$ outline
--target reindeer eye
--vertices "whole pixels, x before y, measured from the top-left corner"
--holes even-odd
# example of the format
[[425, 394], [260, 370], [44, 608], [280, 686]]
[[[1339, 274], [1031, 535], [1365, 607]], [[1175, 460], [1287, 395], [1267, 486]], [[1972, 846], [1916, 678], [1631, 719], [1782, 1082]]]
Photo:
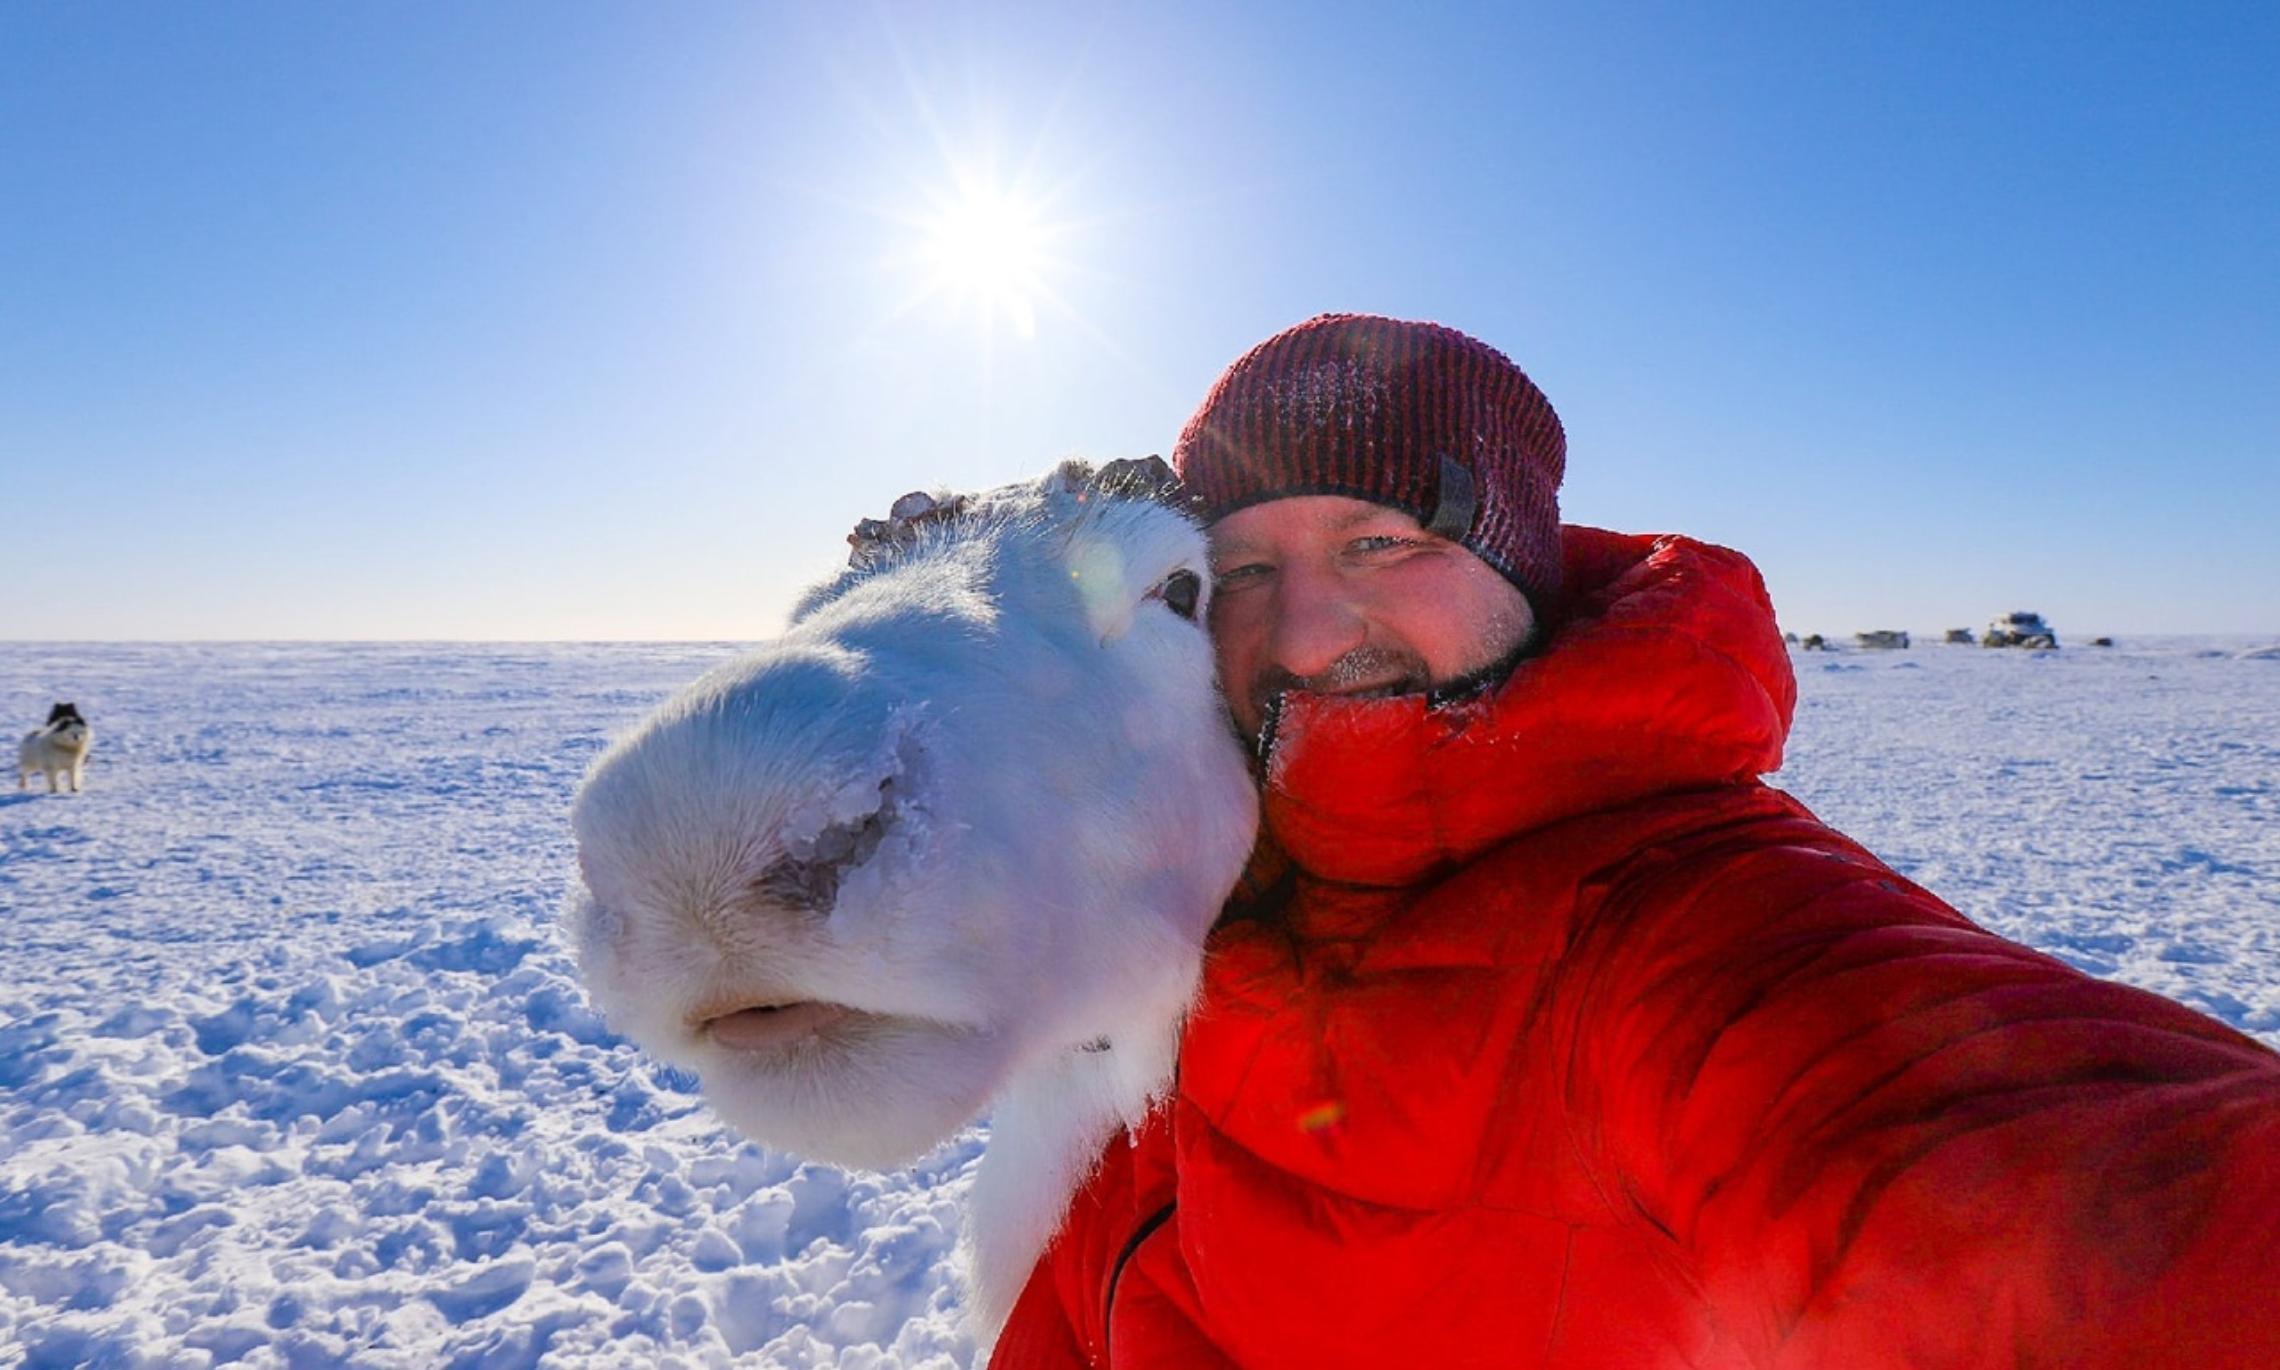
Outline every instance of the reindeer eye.
[[1192, 571], [1180, 570], [1167, 577], [1161, 588], [1161, 594], [1168, 607], [1182, 618], [1193, 621], [1196, 615], [1200, 591], [1200, 578]]

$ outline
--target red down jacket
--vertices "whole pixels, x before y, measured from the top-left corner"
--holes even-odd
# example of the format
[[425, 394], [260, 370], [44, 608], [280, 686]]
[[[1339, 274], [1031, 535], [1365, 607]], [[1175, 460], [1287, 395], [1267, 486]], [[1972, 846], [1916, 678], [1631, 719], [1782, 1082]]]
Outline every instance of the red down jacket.
[[2280, 1366], [2280, 1056], [2172, 1001], [2097, 980], [1982, 930], [1756, 779], [1779, 763], [1794, 684], [1758, 575], [1739, 555], [1698, 543], [1568, 530], [1569, 613], [1550, 646], [1485, 698], [1430, 709], [1422, 699], [1291, 699], [1267, 767], [1267, 829], [1296, 870], [1273, 916], [1228, 922], [1216, 933], [1172, 1098], [1140, 1133], [1113, 1143], [1021, 1297], [994, 1351], [993, 1366], [2122, 1367]]

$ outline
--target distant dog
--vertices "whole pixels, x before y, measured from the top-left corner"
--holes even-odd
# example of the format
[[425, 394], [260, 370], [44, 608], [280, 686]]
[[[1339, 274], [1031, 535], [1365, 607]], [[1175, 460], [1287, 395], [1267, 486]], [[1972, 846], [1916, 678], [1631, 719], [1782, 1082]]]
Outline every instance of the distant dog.
[[58, 792], [58, 772], [68, 775], [70, 790], [75, 794], [81, 790], [85, 757], [93, 742], [92, 730], [71, 702], [61, 702], [53, 705], [45, 727], [24, 736], [19, 749], [19, 790], [26, 789], [29, 775], [35, 771], [44, 773], [49, 793]]

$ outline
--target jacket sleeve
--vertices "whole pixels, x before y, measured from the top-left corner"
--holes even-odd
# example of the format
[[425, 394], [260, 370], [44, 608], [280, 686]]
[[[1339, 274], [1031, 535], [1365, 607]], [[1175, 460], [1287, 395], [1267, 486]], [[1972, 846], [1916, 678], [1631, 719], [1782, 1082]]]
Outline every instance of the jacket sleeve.
[[2268, 1366], [2280, 1363], [2280, 1056], [2162, 997], [2101, 981], [1982, 930], [1809, 818], [1794, 818], [1688, 853], [1657, 853], [1642, 871], [1614, 882], [1578, 930], [1561, 995], [1574, 1036], [1568, 1092], [1575, 1142], [1610, 1203], [1663, 1230], [1674, 1261], [1699, 1283], [1723, 1330], [1760, 1366]]

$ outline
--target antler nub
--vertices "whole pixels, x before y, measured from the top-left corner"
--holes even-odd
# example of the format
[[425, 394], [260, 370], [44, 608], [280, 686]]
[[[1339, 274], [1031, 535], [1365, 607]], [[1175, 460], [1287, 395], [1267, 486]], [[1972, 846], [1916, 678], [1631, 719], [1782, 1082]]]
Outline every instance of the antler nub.
[[922, 525], [956, 517], [966, 510], [970, 501], [966, 495], [950, 495], [941, 499], [922, 491], [913, 491], [895, 499], [886, 520], [862, 519], [847, 539], [851, 547], [849, 566], [858, 569], [871, 569], [915, 545]]
[[[1160, 455], [1137, 459], [1115, 459], [1096, 469], [1082, 459], [1061, 462], [1048, 486], [1084, 500], [1091, 497], [1148, 499], [1193, 515], [1199, 502]], [[851, 568], [868, 570], [885, 563], [915, 545], [924, 525], [957, 517], [966, 512], [972, 502], [963, 494], [938, 496], [915, 490], [895, 499], [885, 520], [861, 519], [849, 536]]]
[[1178, 508], [1184, 499], [1184, 488], [1178, 476], [1160, 456], [1152, 455], [1141, 459], [1116, 459], [1107, 463], [1092, 477], [1092, 487], [1103, 494], [1153, 500]]

